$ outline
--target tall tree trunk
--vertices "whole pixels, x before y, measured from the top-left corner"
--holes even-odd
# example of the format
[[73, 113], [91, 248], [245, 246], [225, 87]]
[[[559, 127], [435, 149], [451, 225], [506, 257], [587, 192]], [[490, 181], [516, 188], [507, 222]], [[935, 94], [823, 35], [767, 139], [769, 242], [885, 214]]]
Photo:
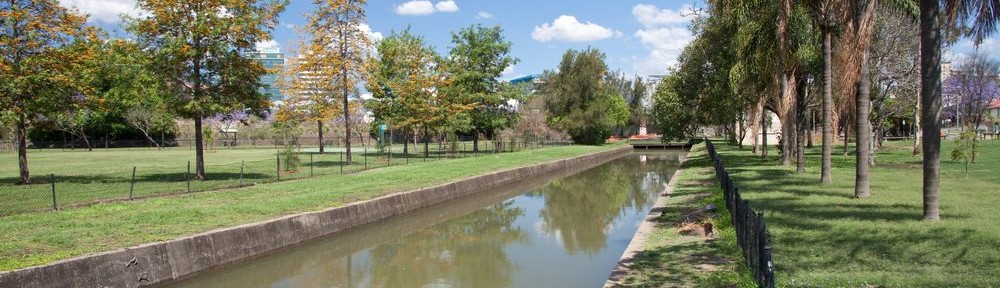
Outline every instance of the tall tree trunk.
[[938, 0], [920, 0], [921, 86], [920, 94], [923, 155], [923, 220], [936, 221], [940, 219], [939, 204], [940, 142], [940, 123], [942, 90], [941, 83], [941, 50], [942, 42], [939, 19], [940, 9]]
[[766, 109], [763, 109], [761, 115], [762, 139], [761, 149], [761, 153], [763, 161], [768, 161], [768, 149], [767, 144], [768, 146], [767, 137], [768, 137], [767, 132], [767, 118], [768, 118]]
[[920, 147], [921, 149], [920, 143], [922, 138], [921, 121], [920, 122], [921, 116], [920, 102], [918, 99], [915, 109], [913, 134], [914, 138], [912, 153], [913, 156], [920, 154]]
[[424, 156], [425, 158], [429, 158], [429, 144], [430, 140], [429, 138], [428, 127], [425, 126], [424, 129], [424, 133], [423, 137], [424, 141], [424, 149], [425, 147]]
[[796, 171], [799, 173], [805, 173], [805, 159], [804, 155], [805, 151], [805, 145], [806, 119], [806, 104], [807, 82], [801, 79], [795, 83], [797, 83], [796, 88], [796, 107], [795, 111], [796, 115], [796, 138], [795, 145], [796, 167]]
[[846, 115], [842, 119], [841, 117], [843, 125], [843, 132], [844, 136], [843, 143], [843, 156], [848, 156], [849, 154], [850, 132], [850, 117]]
[[870, 94], [871, 89], [870, 85], [868, 55], [868, 49], [863, 49], [860, 66], [860, 74], [857, 82], [855, 119], [856, 125], [855, 129], [856, 133], [856, 170], [855, 193], [855, 198], [869, 198], [871, 194], [869, 179], [869, 172], [871, 157], [871, 135], [872, 131], [871, 127], [870, 118], [871, 107]]
[[324, 126], [322, 120], [317, 120], [318, 136], [319, 154], [325, 154], [324, 139], [323, 135], [324, 131]]
[[473, 140], [474, 144], [473, 151], [474, 153], [478, 153], [479, 151], [478, 145], [479, 143], [479, 130], [478, 128], [473, 130], [474, 135]]
[[807, 141], [806, 148], [813, 148], [814, 146], [814, 142], [813, 137], [815, 129], [815, 113], [811, 108], [808, 112], [809, 118], [808, 116], [807, 135], [806, 139]]
[[779, 101], [783, 102], [780, 109], [784, 115], [780, 115], [781, 127], [781, 160], [782, 166], [786, 167], [791, 165], [792, 154], [791, 152], [793, 147], [795, 118], [794, 107], [790, 110], [788, 106], [784, 105], [789, 93], [789, 75], [786, 73], [781, 76], [781, 98]]
[[[344, 113], [345, 135], [345, 141], [346, 155], [345, 159], [346, 165], [352, 165], [351, 142], [350, 117], [348, 97], [348, 90], [345, 86], [343, 89], [343, 105]], [[345, 80], [346, 82], [346, 71], [344, 75]]]
[[24, 112], [18, 113], [17, 134], [17, 139], [18, 143], [17, 146], [19, 169], [20, 178], [18, 184], [31, 184], [31, 180], [29, 170], [27, 158], [27, 144], [26, 146], [27, 138], [26, 128], [27, 124]]
[[195, 130], [195, 134], [196, 170], [194, 177], [194, 179], [198, 180], [202, 180], [206, 179], [205, 175], [204, 166], [204, 142], [203, 135], [202, 118], [200, 114], [199, 114], [194, 117]]

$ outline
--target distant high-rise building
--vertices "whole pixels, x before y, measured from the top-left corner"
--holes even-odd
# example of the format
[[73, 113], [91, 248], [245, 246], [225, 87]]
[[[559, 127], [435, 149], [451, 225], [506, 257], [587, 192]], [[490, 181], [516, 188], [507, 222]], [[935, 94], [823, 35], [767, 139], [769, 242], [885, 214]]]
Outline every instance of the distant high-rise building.
[[272, 70], [272, 72], [261, 77], [262, 83], [266, 85], [261, 92], [268, 95], [270, 101], [281, 101], [285, 98], [276, 84], [278, 79], [278, 70], [283, 69], [285, 63], [285, 59], [279, 48], [260, 48], [255, 55], [265, 68]]

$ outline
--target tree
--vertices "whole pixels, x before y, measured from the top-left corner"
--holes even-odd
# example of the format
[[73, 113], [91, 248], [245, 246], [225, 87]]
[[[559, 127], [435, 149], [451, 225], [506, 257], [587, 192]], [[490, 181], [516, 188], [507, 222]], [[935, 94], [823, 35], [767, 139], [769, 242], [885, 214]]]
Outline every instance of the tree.
[[101, 43], [97, 48], [97, 63], [91, 84], [99, 101], [99, 106], [107, 113], [109, 118], [119, 116], [130, 126], [138, 130], [149, 143], [157, 147], [161, 145], [150, 136], [154, 131], [165, 132], [171, 130], [174, 124], [173, 115], [169, 108], [169, 99], [162, 83], [154, 72], [149, 69], [153, 59], [151, 52], [141, 49], [138, 44], [132, 41], [117, 39], [111, 39]]
[[361, 26], [366, 24], [366, 15], [364, 9], [366, 0], [315, 0], [316, 10], [308, 16], [309, 20], [304, 31], [312, 36], [310, 42], [306, 45], [299, 61], [303, 72], [307, 71], [316, 78], [307, 81], [316, 81], [319, 89], [324, 93], [330, 92], [339, 93], [345, 128], [346, 164], [352, 164], [351, 141], [351, 119], [349, 103], [351, 95], [366, 78], [365, 63], [370, 53], [371, 41]]
[[496, 131], [512, 126], [517, 115], [516, 111], [508, 104], [512, 100], [522, 100], [514, 97], [518, 93], [505, 93], [504, 88], [500, 80], [504, 70], [516, 64], [518, 60], [510, 55], [511, 42], [506, 40], [503, 35], [503, 30], [500, 26], [484, 27], [477, 24], [463, 28], [456, 32], [452, 32], [452, 47], [450, 51], [447, 65], [453, 81], [449, 87], [458, 98], [460, 103], [475, 106], [469, 113], [474, 140], [473, 151], [479, 151], [478, 146], [479, 134], [485, 132], [492, 134]]
[[96, 38], [97, 30], [85, 27], [86, 17], [62, 7], [55, 0], [11, 0], [0, 3], [0, 50], [0, 112], [12, 112], [16, 120], [16, 135], [20, 184], [31, 184], [27, 155], [27, 128], [42, 115], [57, 113], [71, 108], [71, 98], [75, 96], [85, 97], [85, 82], [77, 72], [85, 71], [86, 60], [90, 55], [88, 42]]
[[963, 128], [968, 127], [975, 132], [983, 122], [990, 103], [1000, 97], [1000, 87], [998, 87], [998, 75], [1000, 75], [1000, 62], [981, 52], [977, 52], [959, 66], [957, 70], [942, 82], [943, 97], [946, 97], [954, 108], [954, 112], [958, 114], [956, 118], [964, 121], [955, 123]]
[[451, 83], [441, 58], [434, 50], [425, 43], [423, 38], [412, 34], [407, 29], [402, 32], [393, 32], [377, 44], [377, 56], [368, 61], [367, 66], [370, 76], [366, 87], [373, 95], [371, 100], [366, 102], [366, 106], [370, 109], [378, 121], [389, 122], [405, 131], [415, 132], [418, 128], [424, 131], [425, 157], [429, 156], [428, 148], [429, 140], [427, 136], [430, 131], [439, 129], [453, 122], [455, 118], [473, 109], [474, 105], [458, 103], [445, 87]]
[[316, 123], [320, 154], [325, 154], [324, 135], [325, 123], [340, 113], [342, 108], [336, 93], [340, 92], [337, 85], [341, 78], [336, 72], [330, 69], [324, 69], [325, 64], [320, 60], [324, 47], [315, 43], [304, 43], [305, 50], [300, 52], [300, 58], [291, 60], [287, 64], [287, 69], [281, 73], [283, 77], [279, 78], [278, 84], [287, 96], [279, 110], [282, 114], [281, 121], [287, 121], [291, 118], [295, 118], [297, 122], [305, 121]]
[[689, 125], [695, 122], [693, 109], [680, 97], [675, 86], [678, 77], [676, 73], [662, 78], [654, 93], [653, 100], [654, 104], [652, 114], [653, 124], [657, 127], [661, 134], [663, 141], [681, 141], [693, 138], [697, 130], [695, 125]]
[[916, 107], [919, 82], [919, 51], [918, 28], [914, 18], [891, 11], [879, 11], [877, 16], [873, 38], [870, 61], [873, 68], [871, 75], [873, 91], [872, 104], [872, 120], [875, 141], [873, 146], [877, 149], [882, 148], [886, 127], [890, 119], [899, 118], [912, 121], [913, 112]]
[[152, 70], [157, 71], [170, 95], [174, 110], [180, 115], [194, 120], [196, 161], [195, 179], [205, 180], [203, 118], [235, 111], [246, 111], [261, 115], [265, 114], [270, 105], [267, 96], [260, 91], [263, 86], [260, 77], [269, 72], [251, 55], [255, 48], [256, 43], [270, 39], [269, 33], [277, 23], [277, 17], [287, 3], [270, 0], [245, 1], [227, 0], [143, 0], [138, 2], [138, 8], [149, 12], [144, 16], [128, 19], [128, 29], [136, 35], [141, 46], [153, 52]]
[[612, 133], [614, 127], [624, 124], [628, 117], [627, 105], [616, 89], [604, 84], [608, 73], [604, 54], [595, 48], [589, 48], [583, 51], [569, 50], [563, 55], [558, 72], [546, 72], [545, 83], [540, 90], [545, 98], [545, 107], [550, 114], [548, 121], [554, 126], [567, 132], [576, 143], [590, 145], [603, 144]]
[[980, 43], [988, 36], [996, 33], [997, 25], [1000, 21], [1000, 13], [993, 13], [1000, 10], [1000, 2], [987, 0], [971, 0], [967, 1], [951, 0], [944, 1], [920, 0], [921, 77], [920, 106], [923, 137], [923, 188], [924, 208], [923, 219], [929, 221], [940, 220], [939, 201], [940, 167], [940, 124], [942, 92], [940, 63], [943, 40], [941, 12], [945, 10], [949, 25], [972, 23], [972, 28], [968, 30], [976, 43]]

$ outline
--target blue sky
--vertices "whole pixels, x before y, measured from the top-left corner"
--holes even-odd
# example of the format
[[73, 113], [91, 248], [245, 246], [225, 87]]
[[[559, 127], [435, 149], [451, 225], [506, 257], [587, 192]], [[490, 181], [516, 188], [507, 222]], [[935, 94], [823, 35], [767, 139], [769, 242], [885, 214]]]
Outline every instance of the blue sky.
[[[372, 0], [367, 5], [367, 14], [372, 35], [384, 35], [410, 27], [413, 33], [421, 35], [441, 53], [446, 53], [450, 45], [450, 32], [477, 23], [489, 26], [499, 25], [504, 28], [507, 39], [513, 43], [513, 55], [521, 61], [505, 73], [505, 78], [538, 73], [555, 67], [566, 49], [583, 49], [589, 46], [596, 47], [606, 53], [609, 68], [630, 74], [647, 75], [665, 73], [692, 37], [687, 29], [694, 10], [705, 5], [700, 1], [648, 1], [548, 0], [544, 1], [510, 0], [501, 1], [495, 0]], [[91, 15], [91, 23], [113, 30], [120, 24], [119, 14], [136, 14], [134, 0], [60, 0], [66, 6], [74, 6]], [[306, 23], [304, 15], [313, 10], [311, 1], [291, 0], [291, 4], [280, 17], [281, 24], [274, 30], [274, 41], [263, 45], [276, 45], [286, 52], [296, 41], [295, 29]], [[952, 48], [952, 58], [960, 59], [974, 48], [969, 41], [961, 41]], [[994, 57], [1000, 57], [1000, 42], [993, 38], [986, 41], [980, 49], [988, 52]]]

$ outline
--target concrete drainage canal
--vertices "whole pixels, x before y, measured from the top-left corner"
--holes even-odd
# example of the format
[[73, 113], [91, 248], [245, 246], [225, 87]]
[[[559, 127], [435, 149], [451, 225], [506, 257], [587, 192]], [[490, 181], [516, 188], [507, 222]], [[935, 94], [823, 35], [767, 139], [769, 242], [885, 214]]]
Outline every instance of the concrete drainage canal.
[[205, 272], [186, 280], [171, 284], [167, 287], [598, 287], [602, 285], [646, 215], [678, 166], [682, 151], [644, 151], [627, 155], [584, 171], [563, 171], [534, 177], [506, 186], [481, 192], [329, 236], [230, 267]]

